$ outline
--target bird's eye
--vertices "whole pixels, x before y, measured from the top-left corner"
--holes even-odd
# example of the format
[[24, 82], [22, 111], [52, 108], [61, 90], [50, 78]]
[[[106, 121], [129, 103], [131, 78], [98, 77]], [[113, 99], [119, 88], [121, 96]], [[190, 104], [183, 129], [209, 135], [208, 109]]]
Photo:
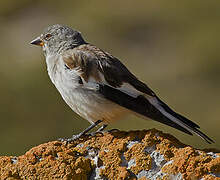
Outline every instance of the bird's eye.
[[45, 37], [46, 41], [47, 40], [53, 35], [49, 34], [46, 34]]

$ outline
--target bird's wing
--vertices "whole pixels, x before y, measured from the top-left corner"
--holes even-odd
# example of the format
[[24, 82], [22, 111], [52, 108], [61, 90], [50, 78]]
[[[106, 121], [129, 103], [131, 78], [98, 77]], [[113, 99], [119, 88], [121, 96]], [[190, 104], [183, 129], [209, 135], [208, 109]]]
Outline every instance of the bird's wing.
[[155, 95], [153, 91], [145, 84], [138, 80], [119, 60], [108, 53], [90, 44], [85, 44], [87, 45], [82, 45], [72, 50], [65, 54], [64, 62], [65, 62], [67, 66], [71, 69], [79, 67], [81, 72], [81, 77], [87, 82], [95, 81], [98, 83], [105, 84], [123, 91], [129, 91], [126, 93], [134, 93], [137, 95], [145, 94], [151, 96]]
[[81, 70], [79, 75], [83, 80], [85, 88], [90, 88], [88, 84], [95, 86], [94, 90], [99, 91], [106, 98], [126, 108], [144, 116], [150, 118], [159, 122], [170, 126], [189, 134], [195, 133], [196, 134], [205, 140], [210, 143], [213, 142], [210, 138], [197, 129], [199, 126], [181, 115], [175, 112], [171, 109], [155, 95], [155, 93], [145, 84], [136, 78], [119, 60], [108, 53], [94, 46], [89, 44], [85, 44], [71, 50], [67, 54], [64, 59], [65, 65], [71, 69], [77, 68]]

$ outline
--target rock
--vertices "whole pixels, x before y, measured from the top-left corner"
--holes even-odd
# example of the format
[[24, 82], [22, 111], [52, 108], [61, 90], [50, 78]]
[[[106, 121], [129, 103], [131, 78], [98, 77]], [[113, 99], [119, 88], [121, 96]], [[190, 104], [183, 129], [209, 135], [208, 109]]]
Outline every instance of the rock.
[[31, 149], [23, 155], [18, 157], [8, 157], [4, 156], [0, 157], [0, 179], [61, 179], [72, 179], [76, 180], [93, 179], [119, 179], [121, 180], [128, 179], [132, 180], [137, 179], [141, 180], [152, 179], [174, 179], [178, 180], [183, 179], [189, 180], [194, 179], [211, 180], [216, 179], [220, 179], [220, 154], [213, 150], [200, 150], [184, 144], [180, 142], [174, 137], [168, 134], [163, 133], [155, 129], [150, 130], [123, 132], [116, 132], [100, 134], [93, 136], [87, 136], [75, 141], [71, 144], [67, 144], [57, 141], [45, 143]]

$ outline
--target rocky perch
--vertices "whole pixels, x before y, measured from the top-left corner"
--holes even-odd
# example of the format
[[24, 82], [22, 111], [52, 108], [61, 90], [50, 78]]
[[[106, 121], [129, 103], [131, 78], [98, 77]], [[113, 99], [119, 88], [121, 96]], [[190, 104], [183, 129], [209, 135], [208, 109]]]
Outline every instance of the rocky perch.
[[31, 149], [23, 155], [18, 157], [8, 157], [4, 156], [0, 157], [0, 179], [72, 179], [76, 180], [93, 179], [108, 179], [133, 180], [138, 179], [142, 180], [151, 179], [174, 179], [178, 180], [183, 179], [190, 180], [198, 179], [207, 180], [220, 179], [220, 154], [213, 150], [203, 150], [195, 149], [180, 142], [174, 137], [152, 128], [151, 130], [124, 132], [116, 132], [100, 134], [93, 136], [84, 137], [70, 144], [66, 144], [58, 141], [49, 142], [38, 146]]

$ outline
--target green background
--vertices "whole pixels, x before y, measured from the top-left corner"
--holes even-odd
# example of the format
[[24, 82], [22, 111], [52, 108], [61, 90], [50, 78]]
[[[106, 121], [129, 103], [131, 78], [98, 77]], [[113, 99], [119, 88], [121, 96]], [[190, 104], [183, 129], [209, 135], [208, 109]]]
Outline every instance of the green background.
[[30, 41], [41, 33], [46, 26], [58, 23], [65, 24], [81, 31], [86, 40], [107, 51], [117, 57], [141, 80], [145, 82], [168, 104], [175, 110], [199, 124], [202, 130], [217, 142], [212, 145], [208, 145], [198, 137], [186, 135], [176, 130], [152, 121], [147, 121], [131, 115], [116, 123], [112, 124], [109, 128], [117, 128], [125, 130], [156, 128], [174, 135], [183, 142], [199, 148], [220, 148], [220, 70], [220, 0], [202, 1], [197, 0], [171, 1], [139, 1], [125, 0], [119, 1], [113, 0], [109, 1], [95, 0], [86, 1], [82, 0], [78, 1], [69, 0], [61, 1], [50, 0], [46, 1], [42, 0], [35, 1], [27, 0], [0, 0], [0, 7], [0, 103], [0, 155], [21, 155], [33, 146], [62, 137], [69, 137], [74, 133], [78, 133], [89, 125], [87, 121], [80, 118], [66, 105], [48, 77], [44, 59], [41, 49], [30, 45]]

